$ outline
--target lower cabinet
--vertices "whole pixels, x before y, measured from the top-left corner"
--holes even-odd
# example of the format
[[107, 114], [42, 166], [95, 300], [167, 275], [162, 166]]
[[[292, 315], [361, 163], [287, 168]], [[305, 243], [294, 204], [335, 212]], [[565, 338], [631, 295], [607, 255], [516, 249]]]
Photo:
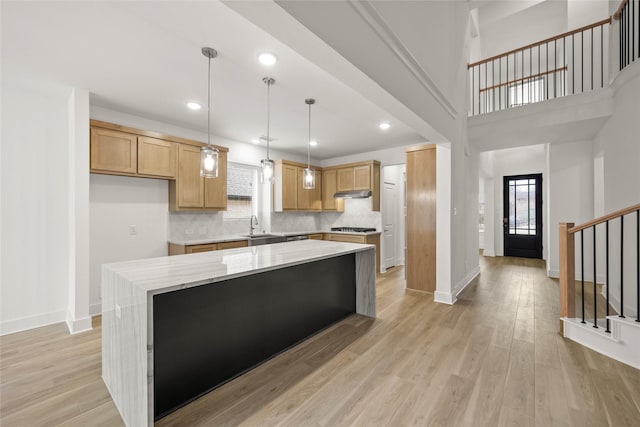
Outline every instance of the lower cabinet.
[[344, 234], [324, 233], [324, 240], [343, 242], [349, 243], [372, 244], [376, 246], [376, 272], [380, 272], [380, 234], [358, 235], [360, 234]]
[[192, 245], [183, 245], [168, 243], [168, 252], [169, 256], [175, 255], [196, 253], [228, 249], [243, 247], [248, 247], [248, 241], [244, 240], [239, 240], [237, 241], [232, 241], [215, 243]]
[[324, 239], [324, 235], [322, 233], [318, 233], [316, 234], [312, 234], [308, 235], [308, 239], [318, 240], [322, 240]]

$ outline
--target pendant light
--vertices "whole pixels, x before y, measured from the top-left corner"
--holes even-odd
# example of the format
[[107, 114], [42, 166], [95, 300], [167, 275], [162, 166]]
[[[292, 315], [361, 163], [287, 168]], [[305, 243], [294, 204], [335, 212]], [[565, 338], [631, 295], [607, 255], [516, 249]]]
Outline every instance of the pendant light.
[[274, 161], [269, 159], [269, 144], [271, 139], [269, 131], [270, 119], [270, 89], [271, 85], [275, 83], [274, 79], [270, 77], [265, 77], [261, 80], [267, 85], [267, 132], [266, 137], [267, 151], [267, 155], [266, 159], [261, 160], [261, 183], [270, 183], [274, 182], [275, 178], [275, 166]]
[[315, 104], [315, 99], [306, 99], [305, 102], [309, 108], [309, 117], [308, 138], [307, 145], [308, 157], [308, 161], [307, 168], [304, 169], [303, 176], [303, 189], [315, 189], [315, 172], [310, 166], [310, 156], [311, 134], [311, 105]]
[[200, 176], [207, 178], [217, 178], [218, 176], [219, 150], [213, 147], [211, 144], [210, 121], [211, 117], [211, 60], [217, 56], [217, 52], [215, 49], [208, 47], [203, 47], [201, 51], [204, 56], [208, 58], [209, 67], [208, 68], [208, 80], [207, 125], [207, 138], [208, 144], [200, 149], [201, 158], [200, 167]]

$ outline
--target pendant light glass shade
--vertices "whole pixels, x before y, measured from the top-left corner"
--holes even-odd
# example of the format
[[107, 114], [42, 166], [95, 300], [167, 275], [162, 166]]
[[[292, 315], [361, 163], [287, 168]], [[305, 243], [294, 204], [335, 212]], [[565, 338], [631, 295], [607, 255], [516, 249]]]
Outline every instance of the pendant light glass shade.
[[264, 184], [269, 183], [273, 183], [275, 180], [275, 165], [274, 161], [269, 159], [269, 144], [271, 139], [269, 134], [270, 120], [270, 89], [271, 85], [275, 83], [274, 79], [270, 77], [265, 77], [261, 80], [267, 85], [267, 132], [266, 137], [267, 151], [267, 155], [266, 159], [261, 160], [261, 182]]
[[315, 189], [315, 171], [310, 166], [310, 154], [311, 132], [311, 105], [315, 104], [315, 99], [306, 99], [304, 104], [307, 104], [309, 108], [309, 124], [308, 128], [309, 134], [308, 133], [309, 138], [307, 142], [308, 160], [307, 168], [304, 169], [303, 176], [303, 189]]
[[211, 145], [210, 127], [211, 107], [211, 60], [217, 56], [217, 51], [209, 47], [202, 47], [202, 54], [208, 58], [209, 67], [208, 70], [208, 92], [207, 115], [207, 132], [208, 144], [200, 149], [201, 158], [200, 165], [200, 176], [206, 178], [218, 178], [219, 151]]
[[218, 165], [219, 155], [218, 150], [209, 146], [205, 146], [200, 149], [201, 158], [200, 169], [200, 176], [207, 178], [218, 178]]
[[261, 181], [263, 184], [268, 183], [272, 183], [275, 178], [275, 164], [273, 160], [263, 159], [261, 162]]
[[315, 170], [310, 168], [306, 168], [304, 169], [303, 178], [303, 188], [306, 189], [314, 189], [315, 187]]

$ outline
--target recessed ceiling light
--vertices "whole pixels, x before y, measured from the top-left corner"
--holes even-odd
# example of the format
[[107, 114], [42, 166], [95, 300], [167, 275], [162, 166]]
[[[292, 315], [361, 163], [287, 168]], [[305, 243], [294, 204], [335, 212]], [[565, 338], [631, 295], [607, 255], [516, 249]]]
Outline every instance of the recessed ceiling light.
[[188, 108], [194, 111], [200, 110], [201, 109], [201, 105], [199, 103], [195, 102], [187, 102], [187, 104], [186, 104]]
[[260, 144], [261, 141], [259, 139], [255, 138], [250, 141], [255, 144]]
[[309, 145], [312, 146], [317, 146], [318, 144], [318, 142], [314, 140], [313, 140], [309, 142]]
[[387, 122], [382, 122], [384, 123], [380, 123], [379, 126], [380, 129], [385, 130], [389, 129], [392, 126]]
[[268, 52], [264, 52], [264, 53], [259, 54], [258, 58], [259, 62], [263, 64], [263, 65], [270, 66], [274, 65], [277, 61], [277, 57], [273, 54]]

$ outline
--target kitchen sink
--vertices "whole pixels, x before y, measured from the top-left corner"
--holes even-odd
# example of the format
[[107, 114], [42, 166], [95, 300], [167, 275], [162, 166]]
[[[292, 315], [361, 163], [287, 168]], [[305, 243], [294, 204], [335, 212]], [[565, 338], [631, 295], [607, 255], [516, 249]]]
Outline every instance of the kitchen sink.
[[268, 234], [256, 234], [252, 235], [247, 235], [243, 236], [249, 238], [248, 242], [248, 246], [255, 246], [268, 244], [285, 242], [285, 237], [280, 235]]

